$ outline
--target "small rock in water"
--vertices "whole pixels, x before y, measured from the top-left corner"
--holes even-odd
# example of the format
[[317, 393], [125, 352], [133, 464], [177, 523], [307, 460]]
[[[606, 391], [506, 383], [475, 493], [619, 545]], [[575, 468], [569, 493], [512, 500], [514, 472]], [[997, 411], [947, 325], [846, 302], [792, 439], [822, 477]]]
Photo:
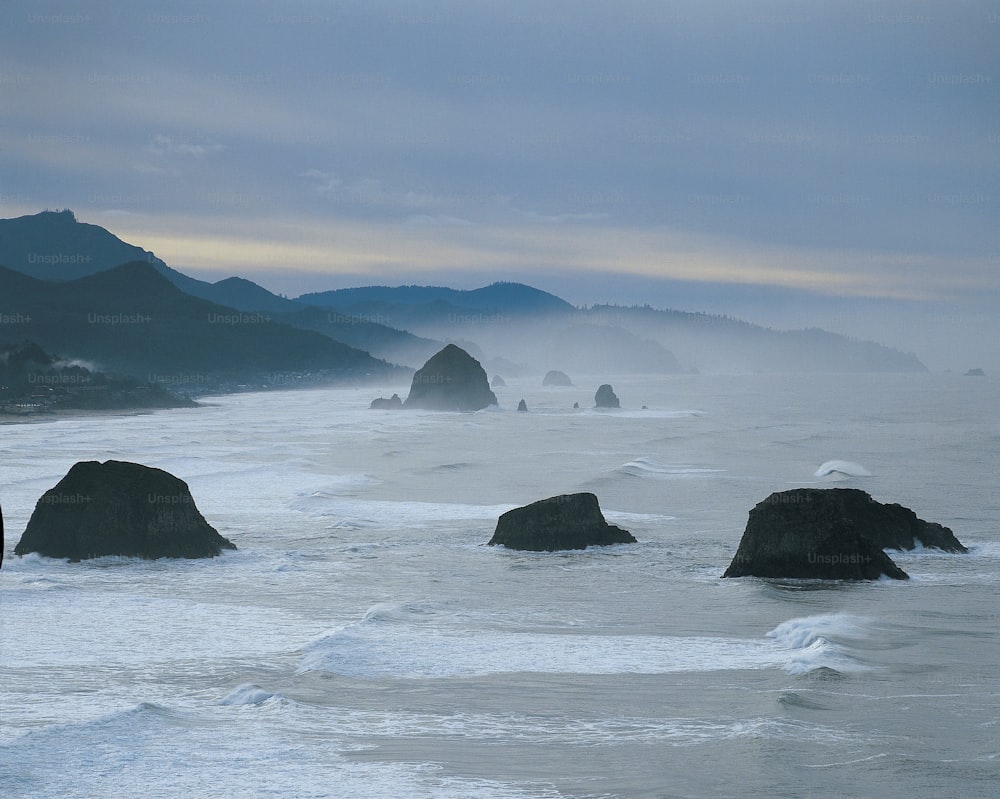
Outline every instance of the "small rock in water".
[[499, 517], [495, 532], [488, 545], [503, 545], [511, 549], [533, 551], [551, 551], [581, 549], [596, 545], [601, 546], [619, 543], [635, 543], [636, 539], [627, 531], [607, 523], [600, 509], [596, 495], [587, 492], [547, 498], [509, 511]]

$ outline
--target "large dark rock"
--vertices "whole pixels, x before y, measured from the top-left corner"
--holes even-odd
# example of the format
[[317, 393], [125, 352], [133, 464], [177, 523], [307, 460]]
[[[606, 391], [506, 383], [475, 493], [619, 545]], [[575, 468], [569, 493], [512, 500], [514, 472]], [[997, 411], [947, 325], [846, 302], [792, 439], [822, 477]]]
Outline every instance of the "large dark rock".
[[577, 549], [621, 543], [635, 543], [636, 539], [627, 531], [607, 523], [602, 515], [596, 495], [590, 493], [578, 493], [547, 498], [501, 514], [489, 545], [503, 545], [511, 549], [537, 551], [551, 551]]
[[526, 402], [522, 397], [519, 402], [517, 408], [517, 412], [527, 412], [528, 410]]
[[883, 575], [898, 579], [907, 579], [907, 575], [883, 552], [883, 548], [912, 549], [918, 543], [952, 552], [968, 551], [947, 528], [918, 519], [912, 511], [897, 504], [881, 504], [862, 490], [799, 488], [773, 494], [752, 509], [736, 555], [723, 577], [751, 576], [784, 578], [877, 579]]
[[542, 386], [552, 386], [571, 387], [573, 384], [570, 378], [563, 372], [556, 370], [552, 370], [547, 372], [543, 379]]
[[620, 403], [619, 399], [615, 394], [610, 384], [603, 384], [598, 389], [595, 395], [595, 407], [602, 408], [620, 408]]
[[409, 395], [404, 403], [404, 407], [448, 411], [475, 411], [497, 403], [497, 398], [490, 389], [485, 371], [479, 362], [464, 350], [453, 344], [449, 344], [433, 356], [414, 374]]
[[77, 462], [57, 485], [39, 499], [25, 531], [14, 551], [18, 556], [33, 552], [51, 557], [78, 560], [110, 555], [129, 556], [150, 559], [165, 557], [199, 558], [218, 556], [222, 550], [237, 548], [207, 523], [196, 507], [186, 483], [165, 471], [133, 463], [109, 460], [105, 462]]

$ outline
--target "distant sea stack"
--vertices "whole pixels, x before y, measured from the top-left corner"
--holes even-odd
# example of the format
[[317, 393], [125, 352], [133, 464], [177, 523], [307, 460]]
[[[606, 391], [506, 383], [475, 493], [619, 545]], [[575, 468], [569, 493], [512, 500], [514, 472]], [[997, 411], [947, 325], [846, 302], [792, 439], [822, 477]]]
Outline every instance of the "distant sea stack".
[[917, 543], [951, 552], [967, 552], [948, 528], [918, 519], [912, 511], [897, 504], [881, 504], [864, 491], [856, 489], [826, 489], [798, 488], [772, 494], [752, 509], [737, 552], [723, 577], [813, 578], [847, 580], [874, 580], [884, 575], [896, 579], [907, 579], [908, 575], [892, 561], [882, 548], [913, 549]]
[[600, 509], [597, 497], [590, 492], [553, 496], [507, 512], [499, 517], [495, 532], [488, 545], [502, 545], [511, 549], [533, 551], [550, 551], [584, 549], [590, 546], [602, 546], [621, 543], [636, 543], [636, 539], [627, 531], [607, 523]]
[[595, 395], [595, 407], [600, 408], [620, 408], [620, 403], [619, 399], [615, 394], [611, 384], [603, 384], [598, 389]]
[[17, 556], [35, 552], [42, 555], [74, 561], [112, 555], [149, 559], [214, 557], [235, 546], [208, 524], [196, 507], [186, 483], [165, 471], [133, 463], [110, 460], [103, 462], [77, 462], [57, 485], [39, 499], [25, 531], [14, 551]]
[[491, 385], [492, 388], [501, 388], [506, 387], [506, 383], [504, 379], [499, 375], [495, 375], [492, 380]]
[[547, 372], [543, 379], [542, 386], [554, 386], [569, 387], [573, 386], [571, 379], [563, 372], [556, 370], [552, 370]]
[[528, 410], [526, 402], [522, 397], [519, 402], [517, 408], [517, 412], [527, 412]]
[[398, 394], [394, 393], [389, 399], [379, 397], [373, 400], [370, 405], [370, 409], [385, 409], [394, 410], [403, 408], [403, 403]]
[[479, 362], [464, 350], [453, 344], [449, 344], [429, 359], [413, 376], [410, 392], [402, 407], [446, 411], [476, 411], [498, 403], [496, 396], [490, 389], [485, 371]]

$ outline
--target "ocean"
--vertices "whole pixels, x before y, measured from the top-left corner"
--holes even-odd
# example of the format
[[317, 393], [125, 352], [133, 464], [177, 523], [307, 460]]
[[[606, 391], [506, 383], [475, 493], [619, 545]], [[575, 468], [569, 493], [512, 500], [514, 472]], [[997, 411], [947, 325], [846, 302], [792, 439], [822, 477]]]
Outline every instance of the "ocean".
[[[707, 375], [611, 377], [622, 410], [591, 409], [599, 379], [575, 376], [576, 388], [542, 388], [540, 377], [508, 380], [498, 408], [470, 414], [367, 410], [373, 396], [406, 393], [407, 385], [238, 394], [206, 398], [200, 408], [130, 415], [66, 417], [0, 425], [0, 493], [8, 533], [0, 583], [0, 795], [14, 797], [452, 797], [466, 799], [641, 797], [996, 797], [1000, 788], [1000, 381], [949, 374], [910, 375]], [[849, 583], [800, 580], [720, 579], [739, 543], [749, 509], [774, 491], [808, 485], [855, 486], [952, 528], [971, 553], [889, 552], [912, 580]], [[216, 559], [181, 561], [105, 558], [79, 563], [11, 554], [38, 498], [78, 461], [112, 458], [164, 468], [186, 481], [204, 517], [239, 548]], [[501, 512], [544, 497], [578, 491], [594, 491], [609, 522], [633, 532], [639, 543], [561, 553], [524, 553], [486, 546]], [[815, 477], [819, 465], [834, 458], [858, 463], [869, 475]], [[523, 396], [530, 412], [513, 411]]]

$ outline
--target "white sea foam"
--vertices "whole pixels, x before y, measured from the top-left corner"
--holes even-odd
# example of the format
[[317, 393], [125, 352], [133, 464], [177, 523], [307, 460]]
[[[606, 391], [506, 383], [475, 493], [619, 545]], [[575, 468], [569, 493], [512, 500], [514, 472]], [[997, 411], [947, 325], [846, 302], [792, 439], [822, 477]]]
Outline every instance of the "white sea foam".
[[321, 492], [315, 492], [303, 497], [299, 497], [290, 503], [290, 508], [319, 517], [334, 517], [338, 519], [338, 523], [360, 527], [405, 528], [420, 528], [440, 522], [471, 520], [495, 520], [503, 513], [516, 506], [510, 504], [498, 505], [481, 505], [456, 503], [376, 500], [363, 500]]
[[522, 672], [576, 674], [660, 673], [767, 668], [782, 664], [783, 657], [770, 643], [751, 639], [700, 636], [602, 635], [538, 632], [477, 630], [431, 624], [413, 624], [413, 613], [402, 614], [391, 607], [376, 606], [361, 621], [346, 626], [320, 638], [306, 648], [298, 672], [323, 671], [355, 677], [439, 678]]
[[616, 470], [630, 476], [669, 479], [700, 477], [726, 472], [726, 469], [700, 467], [687, 464], [666, 464], [649, 457], [642, 457], [625, 463]]
[[813, 476], [820, 477], [832, 476], [842, 478], [871, 476], [871, 473], [862, 465], [854, 462], [842, 460], [831, 460], [823, 463], [815, 472]]
[[[346, 735], [398, 734], [421, 726], [389, 714], [380, 720], [375, 714], [311, 714], [311, 734], [302, 734], [301, 724], [295, 736], [273, 735], [274, 728], [261, 723], [254, 708], [221, 706], [216, 713], [195, 713], [146, 702], [89, 722], [48, 727], [5, 746], [0, 766], [0, 783], [9, 799], [63, 799], [70, 796], [135, 796], [138, 785], [144, 797], [288, 796], [315, 797], [342, 796], [363, 799], [403, 796], [415, 799], [558, 799], [563, 795], [544, 782], [511, 782], [443, 774], [439, 765], [425, 762], [363, 762], [342, 755]], [[438, 732], [446, 731], [446, 719], [439, 719]]]
[[269, 692], [254, 684], [247, 683], [239, 685], [235, 688], [220, 701], [220, 705], [259, 705], [273, 698], [280, 698], [282, 695]]
[[862, 640], [866, 635], [867, 619], [847, 614], [823, 614], [814, 616], [789, 619], [767, 633], [767, 637], [775, 641], [786, 653], [783, 665], [786, 672], [795, 675], [805, 674], [822, 669], [827, 669], [841, 673], [865, 671], [869, 668], [852, 654], [850, 643]]

